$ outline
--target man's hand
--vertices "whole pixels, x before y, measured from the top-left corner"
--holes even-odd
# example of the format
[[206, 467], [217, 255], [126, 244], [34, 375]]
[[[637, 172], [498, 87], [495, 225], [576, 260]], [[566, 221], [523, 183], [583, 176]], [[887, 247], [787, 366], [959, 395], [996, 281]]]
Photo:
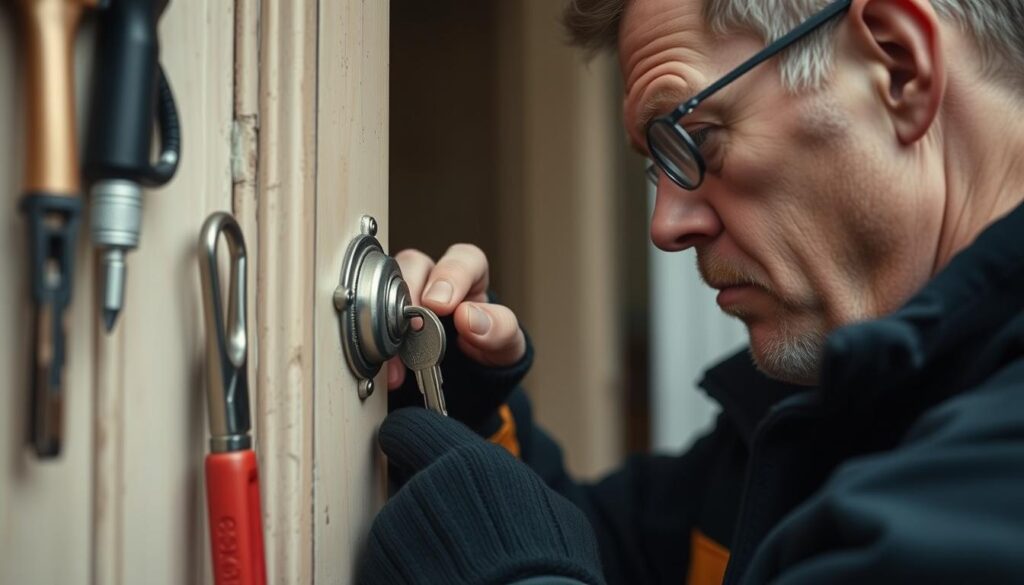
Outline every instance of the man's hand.
[[396, 481], [409, 480], [380, 511], [374, 522], [360, 564], [358, 582], [363, 585], [512, 583], [532, 577], [549, 577], [548, 583], [604, 584], [596, 540], [591, 526], [581, 510], [545, 485], [539, 476], [499, 447], [487, 442], [457, 421], [420, 408], [404, 408], [389, 415], [380, 428], [379, 443], [390, 462]]
[[[450, 247], [443, 257], [435, 263], [428, 255], [416, 250], [404, 250], [395, 255], [409, 289], [412, 304], [423, 306], [433, 311], [440, 317], [453, 316], [459, 347], [466, 356], [484, 366], [497, 367], [509, 366], [519, 361], [526, 351], [526, 340], [515, 315], [508, 307], [488, 302], [489, 268], [486, 256], [478, 247], [467, 244], [457, 244]], [[388, 361], [388, 388], [393, 391], [401, 386], [406, 376], [406, 369], [399, 358]]]

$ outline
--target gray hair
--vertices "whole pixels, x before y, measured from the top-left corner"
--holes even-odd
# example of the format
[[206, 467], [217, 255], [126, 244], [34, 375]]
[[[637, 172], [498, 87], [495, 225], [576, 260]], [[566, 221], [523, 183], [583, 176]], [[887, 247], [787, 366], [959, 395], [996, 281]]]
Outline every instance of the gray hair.
[[[939, 16], [954, 23], [973, 38], [982, 55], [982, 71], [992, 78], [1017, 82], [1024, 78], [1024, 0], [930, 0]], [[704, 17], [712, 31], [719, 34], [736, 31], [750, 32], [757, 35], [767, 43], [783, 35], [812, 14], [828, 4], [829, 0], [704, 0]], [[564, 12], [563, 21], [572, 43], [592, 51], [615, 48], [618, 41], [618, 30], [626, 1], [644, 0], [570, 0]], [[820, 86], [826, 79], [833, 63], [835, 21], [781, 55], [781, 73], [784, 85], [791, 89]]]

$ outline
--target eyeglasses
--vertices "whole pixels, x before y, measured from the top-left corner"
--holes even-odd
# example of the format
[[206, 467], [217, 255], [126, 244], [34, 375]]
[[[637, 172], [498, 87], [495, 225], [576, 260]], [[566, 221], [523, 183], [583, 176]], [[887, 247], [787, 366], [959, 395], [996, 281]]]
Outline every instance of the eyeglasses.
[[647, 168], [647, 178], [657, 185], [659, 169], [665, 173], [679, 186], [688, 190], [695, 190], [703, 182], [706, 165], [699, 148], [707, 129], [698, 132], [695, 140], [679, 123], [682, 118], [693, 111], [700, 103], [758, 65], [795, 43], [849, 8], [852, 0], [837, 0], [792, 30], [769, 45], [726, 75], [692, 98], [676, 107], [671, 113], [653, 120], [647, 125], [646, 134], [648, 149], [655, 163]]

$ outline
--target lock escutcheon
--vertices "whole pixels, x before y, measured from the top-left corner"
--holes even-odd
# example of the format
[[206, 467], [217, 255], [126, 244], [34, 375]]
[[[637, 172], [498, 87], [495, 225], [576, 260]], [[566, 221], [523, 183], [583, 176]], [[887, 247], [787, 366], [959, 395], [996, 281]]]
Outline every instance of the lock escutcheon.
[[340, 284], [334, 295], [335, 307], [338, 313], [342, 344], [349, 367], [359, 380], [359, 396], [364, 399], [373, 393], [373, 379], [387, 360], [396, 356], [409, 326], [404, 310], [409, 304], [409, 290], [397, 262], [386, 254], [376, 236], [376, 222], [371, 216], [364, 216], [361, 222], [361, 234], [352, 240], [346, 252], [341, 271]]

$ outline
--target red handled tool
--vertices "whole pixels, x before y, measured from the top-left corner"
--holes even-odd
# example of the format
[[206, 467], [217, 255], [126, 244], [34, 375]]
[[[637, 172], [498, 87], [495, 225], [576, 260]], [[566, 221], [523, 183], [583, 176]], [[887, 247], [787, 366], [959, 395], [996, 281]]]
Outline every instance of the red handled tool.
[[[214, 580], [217, 585], [262, 585], [266, 583], [259, 482], [256, 457], [252, 447], [247, 368], [246, 298], [246, 250], [241, 228], [232, 216], [222, 211], [211, 215], [204, 223], [200, 237], [199, 260], [204, 299], [204, 311], [207, 334], [206, 356], [210, 433], [210, 452], [205, 463], [207, 497]], [[218, 274], [217, 243], [223, 232], [231, 255], [230, 288], [227, 297], [227, 320], [224, 314], [224, 302]]]

